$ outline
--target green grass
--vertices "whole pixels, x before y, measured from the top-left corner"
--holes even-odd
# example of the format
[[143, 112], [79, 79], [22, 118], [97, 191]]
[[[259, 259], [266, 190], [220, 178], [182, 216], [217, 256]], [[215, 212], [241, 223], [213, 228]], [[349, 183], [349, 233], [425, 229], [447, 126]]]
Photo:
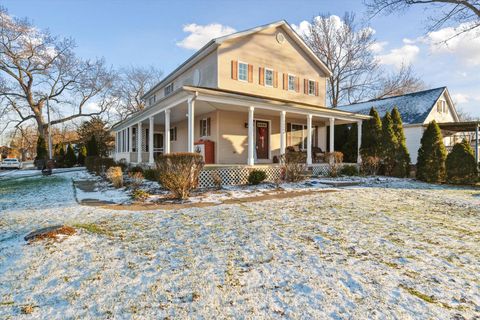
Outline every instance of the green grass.
[[101, 227], [96, 224], [90, 223], [85, 223], [83, 224], [74, 224], [73, 226], [74, 228], [83, 229], [90, 233], [101, 235], [111, 236], [111, 233], [107, 230]]
[[429, 296], [418, 291], [414, 289], [401, 284], [400, 287], [405, 290], [412, 295], [413, 295], [429, 303], [437, 303], [437, 301], [433, 296]]

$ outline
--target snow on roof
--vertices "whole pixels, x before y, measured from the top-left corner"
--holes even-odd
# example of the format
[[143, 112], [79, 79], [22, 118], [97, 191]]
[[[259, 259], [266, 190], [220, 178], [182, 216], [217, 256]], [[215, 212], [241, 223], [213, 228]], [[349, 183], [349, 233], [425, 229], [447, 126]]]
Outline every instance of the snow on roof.
[[397, 107], [401, 115], [404, 124], [410, 124], [423, 123], [440, 96], [447, 87], [441, 87], [439, 88], [431, 89], [407, 94], [403, 95], [368, 101], [344, 106], [339, 106], [338, 109], [351, 112], [363, 114], [369, 114], [371, 107], [375, 108], [382, 118], [387, 111], [391, 112], [394, 107]]

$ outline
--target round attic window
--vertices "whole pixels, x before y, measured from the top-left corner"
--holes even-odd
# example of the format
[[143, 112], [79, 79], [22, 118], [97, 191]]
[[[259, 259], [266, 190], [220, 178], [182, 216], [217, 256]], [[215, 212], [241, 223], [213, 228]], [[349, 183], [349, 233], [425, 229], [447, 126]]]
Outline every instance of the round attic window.
[[276, 39], [278, 43], [282, 44], [285, 40], [285, 37], [283, 33], [279, 32], [276, 35]]

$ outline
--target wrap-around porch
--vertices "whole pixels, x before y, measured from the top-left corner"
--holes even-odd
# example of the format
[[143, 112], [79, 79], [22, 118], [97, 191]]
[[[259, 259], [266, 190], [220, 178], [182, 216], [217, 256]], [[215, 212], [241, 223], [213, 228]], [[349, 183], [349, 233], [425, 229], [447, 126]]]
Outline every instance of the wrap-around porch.
[[[334, 151], [334, 126], [340, 124], [357, 123], [358, 133], [358, 144], [360, 146], [362, 121], [369, 117], [333, 109], [310, 106], [255, 97], [248, 95], [195, 87], [183, 87], [170, 96], [159, 101], [154, 105], [133, 116], [114, 129], [116, 143], [115, 160], [125, 159], [128, 163], [143, 165], [153, 165], [158, 154], [177, 152], [198, 152], [209, 153], [205, 157], [207, 164], [226, 165], [249, 165], [276, 163], [288, 149], [305, 152], [307, 165], [314, 165], [322, 160], [322, 154]], [[360, 155], [356, 161], [361, 162]], [[204, 142], [208, 141], [209, 147]]]

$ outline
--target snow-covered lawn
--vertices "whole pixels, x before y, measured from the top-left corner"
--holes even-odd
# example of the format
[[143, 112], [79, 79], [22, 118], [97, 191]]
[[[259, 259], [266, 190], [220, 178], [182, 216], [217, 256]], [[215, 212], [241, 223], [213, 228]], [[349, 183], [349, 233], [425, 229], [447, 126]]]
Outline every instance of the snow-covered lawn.
[[[407, 180], [366, 180], [363, 186], [334, 189], [312, 184], [314, 193], [297, 197], [172, 210], [123, 211], [79, 205], [75, 200], [71, 179], [83, 174], [76, 172], [46, 177], [37, 177], [0, 184], [0, 318], [173, 318], [196, 318], [391, 319], [463, 319], [480, 315], [480, 190], [434, 186]], [[23, 238], [29, 231], [54, 224], [77, 226], [77, 234], [56, 242], [48, 241], [26, 244]]]

